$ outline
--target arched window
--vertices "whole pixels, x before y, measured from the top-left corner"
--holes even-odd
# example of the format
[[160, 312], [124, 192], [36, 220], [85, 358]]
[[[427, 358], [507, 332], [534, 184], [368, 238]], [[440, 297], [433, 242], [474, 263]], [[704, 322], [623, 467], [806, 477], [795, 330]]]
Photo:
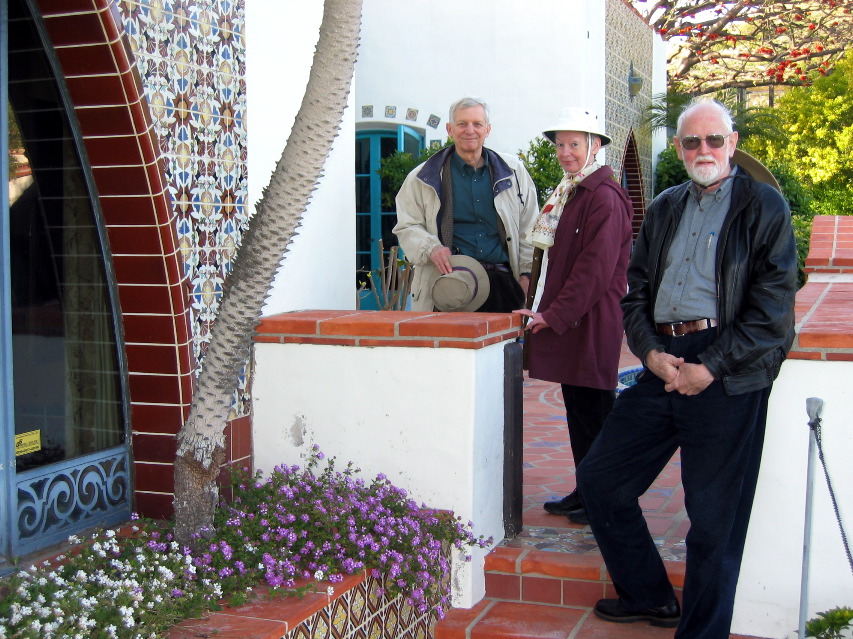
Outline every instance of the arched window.
[[117, 306], [99, 205], [77, 125], [40, 20], [26, 0], [8, 0], [8, 14], [1, 16], [4, 75], [0, 76], [0, 108], [4, 125], [2, 165], [9, 178], [3, 197], [3, 219], [0, 234], [0, 259], [4, 276], [0, 289], [2, 356], [0, 403], [2, 410], [2, 448], [14, 450], [14, 466], [2, 475], [2, 555], [21, 555], [56, 542], [93, 523], [128, 517], [130, 490], [126, 396]]

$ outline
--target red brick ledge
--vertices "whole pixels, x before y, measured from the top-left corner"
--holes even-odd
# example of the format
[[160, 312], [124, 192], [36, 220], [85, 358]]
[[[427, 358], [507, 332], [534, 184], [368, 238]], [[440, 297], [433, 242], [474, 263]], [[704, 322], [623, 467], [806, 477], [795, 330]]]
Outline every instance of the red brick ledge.
[[813, 276], [797, 294], [795, 311], [797, 326], [797, 336], [789, 358], [793, 359], [831, 361], [853, 361], [853, 332], [850, 319], [853, 315], [853, 275], [847, 275], [827, 280]]
[[805, 262], [805, 272], [810, 273], [850, 273], [853, 266], [853, 216], [817, 216], [813, 221], [808, 255]]
[[521, 316], [504, 313], [437, 313], [398, 311], [305, 310], [279, 314], [262, 318], [254, 341], [260, 343], [337, 345], [371, 347], [383, 346], [404, 347], [479, 349], [493, 344], [513, 340], [521, 335]]

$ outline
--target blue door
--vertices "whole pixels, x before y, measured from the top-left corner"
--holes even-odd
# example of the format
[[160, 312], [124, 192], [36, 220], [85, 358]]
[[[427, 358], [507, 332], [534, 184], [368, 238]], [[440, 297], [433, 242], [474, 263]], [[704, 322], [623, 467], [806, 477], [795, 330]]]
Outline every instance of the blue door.
[[39, 17], [27, 0], [4, 0], [0, 9], [0, 136], [2, 172], [2, 221], [0, 225], [0, 344], [0, 456], [0, 572], [7, 570], [14, 559], [56, 543], [87, 527], [116, 524], [129, 518], [132, 490], [130, 473], [127, 392], [118, 308], [100, 209], [76, 120]]
[[[399, 151], [406, 152], [417, 158], [424, 146], [423, 136], [409, 126], [399, 126], [393, 130], [369, 130], [356, 132], [356, 244], [357, 286], [365, 282], [366, 274], [379, 269], [385, 255], [380, 255], [379, 242], [381, 238], [386, 256], [390, 248], [398, 244], [392, 230], [396, 223], [396, 211], [391, 203], [395, 194], [391, 194], [377, 173], [381, 160]], [[365, 309], [375, 309], [374, 297], [366, 290], [361, 296], [360, 308]]]

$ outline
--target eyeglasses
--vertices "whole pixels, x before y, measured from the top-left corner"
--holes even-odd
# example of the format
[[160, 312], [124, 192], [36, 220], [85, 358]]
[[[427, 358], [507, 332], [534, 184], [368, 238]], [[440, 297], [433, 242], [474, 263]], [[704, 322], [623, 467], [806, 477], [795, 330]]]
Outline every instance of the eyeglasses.
[[684, 150], [697, 150], [703, 140], [706, 142], [709, 148], [718, 149], [723, 147], [726, 140], [731, 134], [721, 135], [723, 134], [713, 134], [703, 138], [696, 136], [684, 136], [679, 139]]

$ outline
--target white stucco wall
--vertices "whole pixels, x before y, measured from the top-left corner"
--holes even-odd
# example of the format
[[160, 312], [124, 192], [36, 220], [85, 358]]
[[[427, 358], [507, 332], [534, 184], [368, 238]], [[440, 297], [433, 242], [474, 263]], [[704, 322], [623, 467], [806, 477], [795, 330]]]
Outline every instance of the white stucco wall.
[[[853, 377], [853, 362], [788, 360], [784, 365], [771, 395], [767, 424], [767, 434], [758, 486], [745, 549], [741, 576], [738, 586], [732, 632], [775, 639], [796, 639], [798, 626], [803, 552], [809, 433], [806, 399], [813, 396], [823, 399], [822, 432], [825, 457], [848, 539], [853, 541], [853, 431], [851, 425], [853, 398], [850, 382]], [[818, 463], [814, 470], [813, 510], [807, 620], [819, 612], [842, 606], [853, 606], [853, 575], [847, 560], [823, 472]]]
[[[454, 512], [465, 522], [473, 522], [475, 535], [494, 538], [494, 545], [503, 539], [503, 406], [504, 342], [480, 349], [367, 347], [256, 343], [255, 348], [255, 380], [253, 386], [253, 435], [255, 468], [267, 472], [281, 463], [303, 465], [307, 454], [315, 443], [327, 456], [336, 458], [336, 469], [343, 470], [351, 460], [368, 482], [383, 472], [394, 485], [406, 490], [417, 503]], [[470, 608], [485, 595], [484, 563], [487, 549], [471, 549], [472, 562], [453, 560], [453, 606]]]
[[[297, 3], [274, 0], [246, 0], [249, 199], [253, 211], [280, 157], [301, 103], [319, 33], [323, 7], [323, 0], [303, 0]], [[305, 214], [303, 224], [285, 256], [264, 311], [265, 315], [300, 309], [355, 309], [355, 211], [354, 187], [355, 135], [351, 92], [340, 133], [335, 141], [322, 178]]]
[[[426, 142], [445, 139], [449, 104], [464, 96], [483, 98], [491, 107], [492, 132], [486, 146], [502, 152], [514, 153], [523, 148], [557, 117], [563, 106], [586, 106], [604, 117], [604, 57], [601, 53], [604, 41], [605, 0], [539, 0], [523, 3], [506, 0], [432, 0], [428, 2], [405, 2], [381, 0], [364, 0], [362, 45], [356, 71], [355, 111], [360, 128], [363, 121], [407, 125], [426, 133]], [[431, 113], [442, 118], [437, 130], [426, 126]], [[373, 105], [374, 118], [361, 118], [361, 107]], [[396, 119], [384, 118], [385, 106], [397, 106]], [[407, 108], [418, 109], [417, 121], [407, 121], [405, 117]]]

